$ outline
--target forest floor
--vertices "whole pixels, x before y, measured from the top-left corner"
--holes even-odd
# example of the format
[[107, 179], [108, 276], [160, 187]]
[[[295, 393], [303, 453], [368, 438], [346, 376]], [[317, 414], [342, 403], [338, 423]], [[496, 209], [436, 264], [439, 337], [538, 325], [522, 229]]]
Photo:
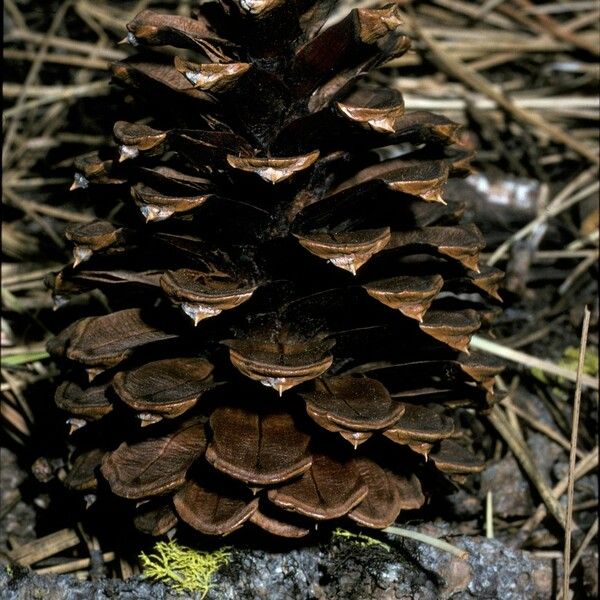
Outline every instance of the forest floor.
[[[407, 110], [431, 110], [465, 124], [464, 142], [477, 150], [476, 173], [447, 187], [446, 195], [468, 201], [468, 217], [480, 226], [488, 243], [482, 260], [507, 272], [503, 289], [504, 311], [495, 324], [494, 337], [475, 336], [471, 347], [501, 357], [507, 364], [497, 383], [506, 396], [476, 426], [475, 435], [489, 440], [484, 473], [404, 527], [427, 536], [423, 543], [389, 533], [376, 536], [381, 543], [339, 535], [302, 550], [237, 548], [227, 565], [216, 573], [211, 598], [562, 598], [566, 588], [573, 598], [598, 598], [598, 278], [599, 14], [597, 2], [513, 0], [433, 0], [429, 2], [400, 1], [414, 45], [407, 55], [382, 66], [371, 76], [403, 91]], [[71, 259], [63, 234], [67, 224], [91, 222], [95, 210], [68, 195], [74, 156], [111, 142], [110, 133], [125, 99], [111, 84], [107, 66], [128, 54], [129, 47], [115, 44], [126, 34], [125, 25], [143, 7], [162, 7], [188, 14], [192, 0], [47, 0], [4, 0], [2, 296], [2, 418], [0, 538], [0, 598], [34, 598], [42, 589], [48, 598], [171, 598], [170, 588], [140, 582], [139, 550], [152, 551], [152, 543], [123, 549], [90, 531], [59, 483], [65, 469], [58, 458], [65, 428], [52, 400], [57, 370], [48, 357], [44, 345], [65, 319], [54, 309], [43, 278]], [[429, 545], [436, 538], [450, 542], [458, 554]], [[345, 1], [344, 8], [375, 3]]]

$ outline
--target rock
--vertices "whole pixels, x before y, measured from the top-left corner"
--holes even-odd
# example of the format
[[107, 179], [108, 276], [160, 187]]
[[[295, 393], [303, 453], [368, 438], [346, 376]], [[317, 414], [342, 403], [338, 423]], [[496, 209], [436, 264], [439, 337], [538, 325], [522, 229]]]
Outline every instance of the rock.
[[589, 598], [598, 598], [598, 565], [599, 555], [598, 550], [596, 547], [595, 549], [586, 551], [582, 556], [581, 560], [583, 571], [583, 584], [585, 591]]
[[567, 455], [566, 451], [560, 446], [551, 440], [544, 434], [535, 432], [529, 432], [527, 436], [527, 443], [530, 449], [533, 460], [536, 466], [547, 482], [551, 482], [553, 479], [552, 475], [555, 464]]
[[[254, 549], [234, 549], [231, 562], [214, 576], [212, 588], [205, 600], [433, 600], [516, 599], [541, 600], [552, 597], [552, 571], [549, 564], [532, 558], [528, 553], [507, 547], [497, 540], [489, 540], [479, 537], [451, 537], [451, 543], [468, 551], [469, 557], [465, 560], [421, 542], [388, 535], [389, 550], [380, 544], [362, 544], [347, 538], [335, 538], [328, 544], [278, 552]], [[162, 584], [153, 584], [137, 576], [125, 581], [104, 578], [97, 581], [80, 581], [71, 576], [43, 577], [22, 568], [9, 567], [0, 569], [1, 600], [88, 600], [105, 600], [118, 598], [122, 600], [198, 600], [198, 595], [178, 595]], [[449, 525], [428, 525], [417, 529], [430, 535], [444, 536], [451, 530]]]
[[493, 495], [493, 511], [495, 515], [505, 519], [530, 515], [534, 508], [531, 497], [531, 491], [528, 483], [524, 477], [516, 460], [512, 454], [508, 454], [499, 461], [489, 464], [481, 477], [481, 489], [483, 497], [490, 490]]
[[[471, 599], [534, 600], [552, 597], [553, 575], [550, 563], [533, 558], [529, 553], [511, 548], [497, 540], [475, 537], [450, 538], [452, 544], [469, 552], [467, 561], [429, 545], [406, 540], [405, 545], [417, 563], [424, 569], [428, 569], [439, 581], [438, 591], [440, 599], [465, 600]], [[441, 528], [431, 525], [420, 528], [430, 536], [440, 537], [449, 531], [445, 523]]]
[[[72, 576], [64, 575], [52, 577], [36, 575], [27, 569], [9, 566], [0, 568], [0, 597], [4, 600], [109, 600], [181, 600], [186, 597], [177, 594], [164, 585], [150, 583], [138, 577], [126, 580], [108, 579], [93, 582], [87, 581], [80, 581]], [[190, 600], [198, 600], [192, 596], [186, 596]]]
[[26, 473], [19, 468], [15, 454], [3, 446], [0, 450], [0, 506], [4, 508], [16, 503], [0, 521], [0, 551], [4, 552], [8, 550], [8, 537], [20, 544], [35, 540], [35, 511], [30, 505], [20, 500], [19, 487], [26, 477]]
[[451, 513], [452, 517], [461, 520], [471, 519], [480, 517], [482, 513], [483, 507], [481, 499], [470, 493], [462, 487], [453, 493], [445, 497], [445, 500], [451, 508]]

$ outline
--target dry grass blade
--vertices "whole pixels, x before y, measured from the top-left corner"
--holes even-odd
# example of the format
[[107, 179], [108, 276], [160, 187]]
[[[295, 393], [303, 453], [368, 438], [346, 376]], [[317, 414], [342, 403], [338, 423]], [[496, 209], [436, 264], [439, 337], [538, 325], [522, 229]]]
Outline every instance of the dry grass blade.
[[581, 397], [581, 380], [583, 372], [585, 356], [587, 345], [590, 317], [591, 315], [588, 307], [585, 306], [577, 371], [577, 379], [574, 398], [572, 421], [571, 446], [570, 452], [567, 494], [567, 505], [565, 535], [564, 558], [563, 591], [563, 598], [568, 598], [569, 592], [571, 538], [573, 523], [572, 515], [573, 511], [574, 474], [576, 459], [576, 452], [578, 437], [578, 431]]

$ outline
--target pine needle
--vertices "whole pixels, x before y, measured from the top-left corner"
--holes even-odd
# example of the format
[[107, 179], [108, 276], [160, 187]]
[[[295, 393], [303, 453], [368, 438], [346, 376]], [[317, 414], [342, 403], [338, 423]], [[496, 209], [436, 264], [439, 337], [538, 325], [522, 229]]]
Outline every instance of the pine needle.
[[572, 429], [568, 479], [565, 536], [563, 578], [563, 599], [568, 598], [569, 594], [571, 538], [573, 523], [572, 515], [573, 511], [574, 479], [574, 475], [576, 460], [576, 451], [578, 439], [578, 431], [581, 397], [581, 379], [584, 368], [590, 318], [590, 311], [586, 305], [584, 312], [584, 316], [582, 330], [577, 373], [577, 380], [574, 398], [574, 403], [572, 417]]
[[383, 529], [384, 532], [390, 534], [412, 539], [422, 542], [438, 549], [452, 554], [463, 560], [467, 559], [469, 555], [467, 551], [459, 548], [437, 538], [418, 532], [394, 526]]
[[10, 356], [2, 356], [2, 366], [16, 366], [30, 363], [45, 359], [49, 357], [48, 352], [42, 351], [38, 352], [27, 352]]

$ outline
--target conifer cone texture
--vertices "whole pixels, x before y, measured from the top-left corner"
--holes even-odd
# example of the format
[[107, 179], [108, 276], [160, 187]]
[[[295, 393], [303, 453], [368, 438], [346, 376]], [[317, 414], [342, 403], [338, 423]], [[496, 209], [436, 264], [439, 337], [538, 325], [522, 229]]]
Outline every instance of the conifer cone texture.
[[366, 527], [386, 527], [403, 511], [421, 507], [429, 491], [421, 485], [436, 471], [458, 478], [481, 469], [484, 464], [455, 440], [464, 439], [455, 412], [460, 406], [486, 410], [494, 400], [493, 381], [501, 366], [467, 351], [471, 335], [495, 317], [501, 272], [478, 266], [483, 240], [476, 226], [460, 224], [464, 206], [443, 200], [443, 187], [449, 177], [468, 174], [470, 153], [460, 145], [457, 124], [428, 112], [406, 112], [399, 91], [365, 83], [365, 72], [409, 49], [397, 6], [353, 10], [334, 26], [322, 27], [336, 2], [305, 0], [223, 0], [201, 5], [192, 18], [144, 10], [129, 23], [127, 39], [137, 53], [112, 67], [115, 79], [132, 91], [149, 118], [114, 124], [115, 147], [77, 158], [74, 185], [106, 203], [106, 196], [123, 203], [113, 219], [68, 228], [75, 260], [49, 281], [58, 307], [76, 295], [97, 288], [105, 294], [111, 313], [79, 319], [52, 340], [48, 348], [65, 366], [55, 401], [68, 415], [77, 452], [66, 484], [93, 495], [103, 478], [114, 495], [139, 503], [135, 525], [146, 533], [161, 535], [181, 521], [207, 535], [225, 535], [248, 523], [279, 536], [302, 537], [314, 530], [316, 522], [347, 517]]

